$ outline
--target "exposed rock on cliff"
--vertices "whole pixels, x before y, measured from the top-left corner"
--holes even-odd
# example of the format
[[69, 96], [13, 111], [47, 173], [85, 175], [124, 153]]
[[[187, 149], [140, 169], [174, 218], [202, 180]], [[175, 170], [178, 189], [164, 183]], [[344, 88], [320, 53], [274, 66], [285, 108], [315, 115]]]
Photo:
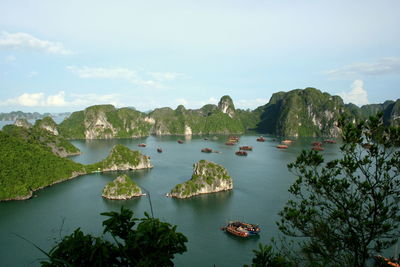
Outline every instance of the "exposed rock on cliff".
[[93, 164], [87, 166], [88, 172], [99, 171], [106, 172], [106, 171], [129, 170], [151, 168], [153, 167], [148, 157], [143, 155], [138, 151], [133, 151], [126, 147], [122, 145], [118, 144], [113, 147], [109, 155], [105, 159], [100, 162]]
[[59, 125], [60, 134], [68, 138], [97, 139], [126, 138], [130, 138], [148, 136], [151, 127], [154, 122], [143, 113], [130, 108], [125, 108], [117, 109], [111, 105], [99, 105], [89, 107], [82, 111], [75, 112], [68, 118]]
[[176, 185], [171, 191], [168, 196], [179, 198], [186, 198], [201, 194], [218, 192], [220, 191], [229, 190], [233, 188], [233, 181], [224, 167], [213, 162], [208, 161], [204, 160], [200, 160], [198, 163], [194, 164], [194, 169], [193, 174], [191, 179], [181, 184]]
[[27, 120], [23, 118], [18, 118], [20, 119], [16, 119], [16, 121], [14, 123], [15, 126], [26, 128], [31, 128], [32, 126], [32, 124], [27, 121]]
[[218, 108], [222, 113], [226, 114], [231, 118], [233, 118], [235, 114], [235, 108], [232, 100], [230, 96], [226, 95], [220, 99], [220, 100], [218, 104]]
[[104, 188], [102, 194], [103, 197], [108, 199], [123, 200], [124, 200], [144, 195], [141, 190], [139, 186], [128, 176], [125, 174], [118, 177], [113, 181], [107, 184]]
[[48, 116], [49, 117], [42, 118], [44, 119], [39, 119], [35, 122], [35, 126], [43, 129], [46, 130], [54, 135], [59, 135], [58, 128], [57, 130], [57, 125], [52, 118]]
[[400, 126], [400, 99], [397, 99], [397, 101], [389, 104], [384, 110], [383, 112], [384, 114], [384, 122], [389, 125], [396, 126]]

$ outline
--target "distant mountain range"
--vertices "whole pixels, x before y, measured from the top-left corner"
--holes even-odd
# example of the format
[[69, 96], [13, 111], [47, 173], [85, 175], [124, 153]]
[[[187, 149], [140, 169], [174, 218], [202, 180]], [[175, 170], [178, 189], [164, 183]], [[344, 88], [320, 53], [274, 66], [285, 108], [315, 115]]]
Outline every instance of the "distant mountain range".
[[70, 115], [70, 113], [68, 112], [54, 114], [48, 113], [44, 113], [42, 114], [37, 112], [29, 113], [24, 112], [20, 111], [11, 111], [13, 112], [5, 113], [0, 113], [0, 121], [14, 121], [18, 119], [34, 120], [41, 119], [47, 117], [55, 117], [59, 116], [66, 117]]
[[[250, 131], [281, 136], [313, 136], [336, 137], [340, 135], [340, 130], [337, 126], [340, 115], [345, 115], [356, 121], [367, 118], [380, 112], [384, 113], [384, 123], [394, 125], [400, 125], [400, 98], [395, 101], [389, 100], [381, 104], [372, 104], [359, 107], [353, 104], [345, 104], [340, 96], [333, 96], [314, 88], [307, 88], [294, 90], [287, 92], [278, 92], [273, 94], [269, 102], [252, 111], [236, 109], [230, 96], [223, 96], [217, 105], [208, 104], [198, 109], [187, 109], [182, 105], [178, 106], [175, 110], [168, 107], [160, 108], [144, 113], [131, 108], [116, 108], [111, 105], [98, 105], [89, 107], [84, 110], [75, 112], [55, 127], [61, 136], [71, 139], [96, 139], [129, 138], [141, 137], [151, 135], [182, 135], [241, 134]], [[38, 113], [32, 113], [12, 112], [14, 120], [18, 116], [44, 116]]]

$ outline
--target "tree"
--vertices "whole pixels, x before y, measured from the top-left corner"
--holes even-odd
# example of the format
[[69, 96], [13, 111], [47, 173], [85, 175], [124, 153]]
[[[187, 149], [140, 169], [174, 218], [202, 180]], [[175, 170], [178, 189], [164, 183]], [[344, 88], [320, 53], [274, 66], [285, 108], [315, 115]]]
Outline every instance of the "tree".
[[353, 124], [341, 118], [340, 125], [342, 132], [343, 144], [340, 149], [343, 157], [325, 163], [321, 154], [316, 151], [303, 151], [299, 156], [296, 161], [288, 165], [289, 170], [297, 176], [296, 182], [288, 189], [292, 196], [280, 213], [281, 219], [278, 223], [279, 229], [287, 236], [300, 238], [298, 244], [304, 261], [315, 266], [319, 265], [330, 266], [364, 266], [371, 257], [396, 243], [400, 233], [399, 229], [400, 221], [400, 181], [399, 177], [400, 165], [400, 132], [399, 128], [388, 127], [383, 125], [382, 114], [375, 117], [370, 117], [369, 121]]
[[[65, 237], [47, 254], [49, 260], [41, 262], [42, 266], [173, 266], [172, 260], [177, 252], [181, 254], [186, 251], [186, 246], [187, 238], [181, 233], [176, 232], [176, 226], [172, 226], [168, 223], [159, 221], [158, 219], [149, 217], [145, 212], [145, 218], [140, 219], [134, 218], [131, 210], [122, 207], [120, 212], [107, 212], [101, 214], [109, 217], [111, 217], [103, 222], [104, 232], [111, 234], [114, 242], [107, 241], [102, 237], [94, 237], [90, 235], [85, 235], [79, 228], [75, 230], [73, 234]], [[139, 222], [136, 229], [133, 228], [138, 220]]]

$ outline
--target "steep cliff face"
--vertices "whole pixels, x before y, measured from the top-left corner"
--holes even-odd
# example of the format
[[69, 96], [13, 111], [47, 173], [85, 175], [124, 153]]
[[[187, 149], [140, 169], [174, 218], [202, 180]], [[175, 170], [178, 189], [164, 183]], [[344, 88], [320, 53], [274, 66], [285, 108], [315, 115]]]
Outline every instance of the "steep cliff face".
[[143, 155], [138, 151], [133, 151], [126, 147], [122, 145], [118, 144], [113, 147], [109, 155], [103, 160], [97, 163], [89, 165], [87, 167], [88, 172], [99, 171], [104, 172], [108, 171], [127, 170], [144, 169], [153, 167], [150, 160], [147, 156]]
[[233, 118], [235, 114], [235, 108], [232, 100], [230, 96], [226, 95], [220, 99], [220, 100], [218, 104], [218, 108], [222, 113], [226, 114], [231, 118]]
[[337, 126], [338, 119], [344, 111], [344, 104], [342, 100], [339, 96], [332, 96], [313, 88], [307, 88], [303, 90], [298, 89], [287, 92], [281, 92], [274, 94], [271, 98], [270, 102], [256, 111], [261, 113], [261, 121], [258, 125], [257, 129], [262, 132], [265, 132], [282, 136], [327, 136], [336, 137], [340, 134], [340, 130]]
[[172, 197], [181, 198], [186, 198], [201, 194], [212, 193], [233, 189], [233, 180], [229, 175], [226, 169], [222, 166], [212, 162], [204, 160], [200, 160], [198, 163], [194, 164], [194, 169], [193, 174], [191, 179], [181, 184], [176, 185], [167, 195]]
[[389, 104], [390, 105], [387, 105], [383, 112], [384, 114], [384, 122], [388, 125], [396, 126], [400, 126], [400, 99], [397, 99], [397, 101]]
[[125, 174], [118, 177], [113, 181], [107, 184], [104, 188], [102, 193], [102, 197], [109, 199], [118, 200], [125, 200], [130, 199], [134, 197], [142, 196], [143, 194], [140, 188], [130, 177]]
[[228, 95], [221, 98], [218, 108], [216, 105], [208, 104], [199, 109], [194, 110], [186, 109], [181, 105], [174, 110], [170, 108], [164, 108], [156, 109], [148, 115], [155, 121], [150, 134], [161, 135], [180, 135], [203, 134], [237, 134], [244, 133], [245, 129], [244, 125], [241, 120], [235, 117], [235, 110], [232, 100]]
[[68, 118], [59, 125], [60, 134], [68, 138], [99, 139], [124, 138], [130, 138], [147, 136], [154, 121], [141, 112], [128, 108], [117, 109], [111, 105], [99, 105], [86, 108], [84, 111], [75, 112]]
[[54, 135], [59, 135], [58, 128], [57, 130], [57, 125], [52, 118], [48, 116], [42, 119], [36, 120], [35, 125], [35, 126], [43, 129], [46, 130]]
[[26, 128], [31, 128], [32, 126], [32, 124], [25, 119], [23, 118], [18, 118], [20, 119], [16, 119], [14, 123], [14, 125], [19, 127]]

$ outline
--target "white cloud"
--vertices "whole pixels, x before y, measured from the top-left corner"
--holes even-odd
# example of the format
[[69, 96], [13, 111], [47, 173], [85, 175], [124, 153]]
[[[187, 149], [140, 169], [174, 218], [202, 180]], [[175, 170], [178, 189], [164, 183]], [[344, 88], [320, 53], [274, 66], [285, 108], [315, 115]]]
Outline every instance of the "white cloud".
[[157, 81], [150, 80], [141, 78], [136, 71], [125, 68], [108, 68], [84, 67], [68, 66], [67, 69], [81, 78], [91, 78], [106, 79], [125, 80], [131, 83], [139, 86], [159, 89], [166, 88], [162, 84]]
[[92, 94], [71, 94], [66, 100], [66, 95], [64, 91], [61, 91], [55, 94], [46, 96], [43, 92], [37, 93], [25, 93], [17, 97], [8, 99], [2, 102], [0, 102], [0, 106], [30, 107], [75, 107], [84, 108], [88, 106], [99, 104], [111, 104], [119, 107], [124, 105], [120, 100], [122, 97], [118, 94], [108, 94], [104, 95]]
[[361, 76], [374, 76], [383, 75], [396, 74], [396, 75], [400, 74], [400, 58], [396, 57], [389, 58], [383, 58], [376, 62], [370, 63], [358, 63], [349, 65], [336, 69], [330, 70], [325, 73], [334, 78], [346, 78], [344, 79], [353, 78], [357, 78]]
[[0, 32], [0, 48], [13, 48], [26, 49], [30, 49], [47, 52], [48, 53], [65, 55], [72, 54], [72, 51], [65, 48], [61, 43], [44, 40], [39, 39], [29, 34], [25, 33], [13, 33], [13, 34], [5, 32]]
[[28, 77], [31, 78], [37, 76], [39, 73], [36, 71], [32, 71], [28, 73]]
[[159, 81], [172, 81], [185, 76], [185, 75], [181, 73], [167, 72], [149, 72], [148, 74], [156, 80]]
[[16, 57], [12, 55], [9, 55], [5, 57], [4, 60], [4, 61], [8, 63], [16, 61]]
[[100, 68], [82, 67], [68, 66], [67, 69], [76, 74], [81, 78], [91, 78], [114, 79], [118, 79], [133, 80], [137, 78], [137, 76], [136, 72], [125, 68]]
[[364, 89], [364, 82], [361, 80], [356, 80], [352, 83], [351, 88], [352, 89], [348, 92], [343, 92], [339, 94], [343, 99], [345, 103], [352, 103], [361, 106], [369, 103], [368, 99], [368, 95], [366, 91]]
[[255, 99], [242, 99], [237, 101], [237, 104], [234, 105], [238, 108], [245, 109], [254, 109], [260, 106], [267, 104], [270, 101], [266, 98], [257, 98]]

